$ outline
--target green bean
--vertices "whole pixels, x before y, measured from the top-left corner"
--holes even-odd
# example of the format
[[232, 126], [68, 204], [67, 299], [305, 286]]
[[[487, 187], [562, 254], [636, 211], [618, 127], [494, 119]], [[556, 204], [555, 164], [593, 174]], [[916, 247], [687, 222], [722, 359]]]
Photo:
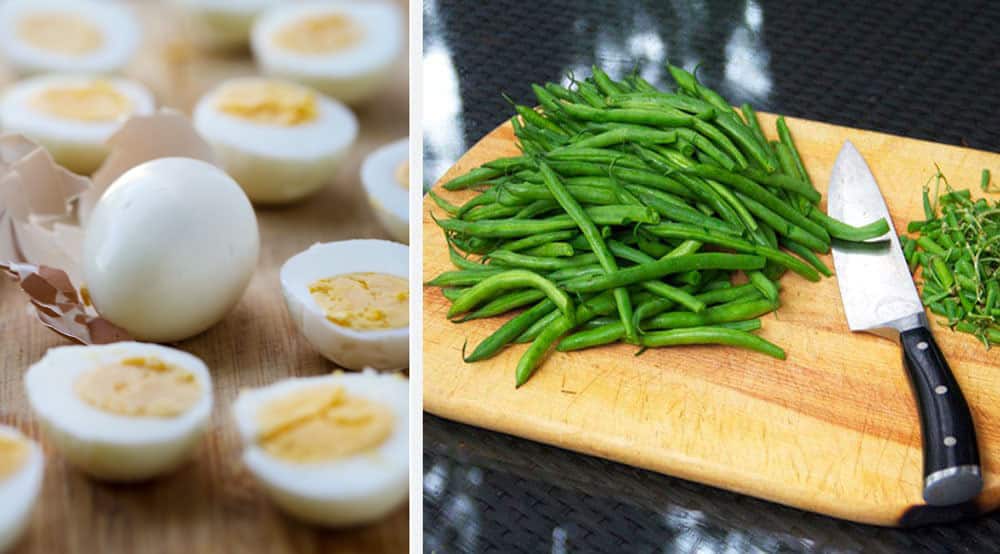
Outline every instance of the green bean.
[[488, 302], [474, 312], [467, 314], [461, 321], [486, 318], [497, 316], [526, 305], [535, 303], [546, 298], [545, 292], [535, 289], [525, 289], [511, 292], [500, 296]]
[[734, 160], [705, 137], [697, 132], [689, 129], [680, 128], [676, 130], [678, 137], [691, 142], [698, 150], [706, 155], [724, 169], [731, 171], [737, 168], [744, 169], [746, 165], [745, 161], [741, 164]]
[[678, 134], [674, 131], [662, 131], [654, 129], [648, 129], [628, 127], [617, 127], [558, 149], [549, 154], [564, 154], [582, 149], [593, 148], [598, 148], [629, 143], [652, 144], [668, 144], [676, 142]]
[[722, 304], [739, 300], [753, 300], [764, 297], [753, 284], [747, 283], [745, 284], [712, 290], [707, 290], [696, 295], [697, 299], [708, 305]]
[[715, 327], [737, 330], [747, 332], [758, 330], [763, 327], [760, 318], [749, 319], [749, 320], [729, 322], [716, 324]]
[[606, 96], [616, 94], [620, 94], [622, 91], [620, 87], [612, 81], [612, 79], [602, 70], [598, 66], [594, 65], [592, 68], [592, 73], [594, 81], [600, 91]]
[[749, 281], [764, 297], [773, 302], [778, 300], [779, 292], [777, 285], [761, 272], [757, 271], [748, 273]]
[[472, 309], [482, 302], [493, 297], [498, 293], [507, 290], [519, 288], [536, 288], [544, 292], [549, 299], [560, 309], [566, 317], [572, 321], [575, 314], [572, 301], [567, 294], [552, 282], [538, 274], [530, 271], [514, 269], [489, 276], [465, 291], [461, 297], [455, 300], [448, 312], [447, 317], [451, 318]]
[[490, 358], [528, 328], [533, 323], [550, 312], [559, 313], [554, 303], [547, 299], [516, 316], [504, 324], [495, 332], [480, 343], [468, 357], [463, 356], [465, 362], [470, 363]]
[[575, 250], [571, 244], [567, 242], [552, 242], [523, 250], [521, 253], [529, 256], [548, 257], [570, 257], [575, 254]]
[[598, 258], [595, 254], [589, 253], [564, 258], [560, 257], [548, 257], [534, 256], [502, 250], [497, 250], [490, 254], [491, 259], [496, 263], [509, 267], [522, 268], [543, 272], [550, 272], [562, 269], [579, 267], [589, 265], [597, 262]]
[[[560, 215], [541, 220], [484, 220], [472, 222], [455, 219], [437, 220], [438, 225], [447, 231], [492, 238], [513, 238], [540, 233], [574, 228], [577, 224], [567, 215]], [[627, 223], [642, 223], [655, 224], [659, 222], [659, 215], [650, 208], [622, 205], [587, 207], [583, 210], [597, 225], [621, 225]]]
[[443, 272], [433, 279], [424, 284], [431, 286], [443, 287], [450, 286], [466, 286], [475, 285], [479, 283], [489, 276], [499, 274], [504, 271], [499, 268], [492, 268], [488, 270], [456, 270]]
[[[540, 161], [538, 165], [545, 184], [559, 203], [580, 229], [605, 272], [609, 273], [617, 271], [618, 267], [614, 257], [608, 249], [594, 222], [568, 191], [559, 178], [546, 163]], [[632, 321], [632, 306], [626, 290], [619, 288], [614, 291], [615, 299], [619, 313], [626, 330], [626, 336], [633, 340], [638, 336]]]
[[779, 305], [777, 301], [766, 299], [755, 300], [740, 300], [710, 307], [700, 314], [696, 314], [689, 312], [666, 312], [658, 315], [647, 322], [645, 329], [662, 329], [705, 326], [760, 317], [777, 309]]
[[473, 261], [463, 256], [452, 246], [450, 241], [448, 245], [449, 254], [449, 258], [453, 265], [462, 270], [474, 270], [481, 271], [495, 269], [485, 264]]
[[433, 200], [436, 205], [451, 216], [455, 216], [459, 209], [459, 207], [449, 202], [441, 197], [432, 190], [428, 191], [428, 196]]
[[646, 347], [660, 347], [681, 345], [714, 344], [733, 346], [753, 350], [781, 360], [787, 359], [783, 349], [753, 334], [740, 330], [715, 327], [691, 327], [648, 333], [641, 337], [640, 343]]
[[752, 168], [748, 168], [743, 171], [744, 175], [759, 183], [779, 188], [799, 195], [814, 203], [820, 202], [821, 196], [809, 183], [790, 176], [775, 173], [773, 174], [767, 174]]
[[829, 268], [812, 250], [794, 241], [782, 238], [780, 242], [782, 246], [800, 257], [815, 268], [818, 272], [827, 277], [833, 276], [833, 272]]
[[[592, 139], [585, 139], [579, 142], [551, 151], [546, 155], [547, 159], [554, 161], [587, 162], [607, 164], [636, 169], [645, 169], [646, 165], [641, 160], [634, 156], [621, 151], [605, 148], [607, 145], [579, 146]], [[600, 134], [591, 138], [600, 138]]]
[[682, 112], [674, 110], [620, 109], [601, 109], [573, 103], [562, 102], [561, 107], [565, 113], [576, 119], [602, 123], [623, 123], [645, 125], [660, 127], [678, 128], [691, 126], [695, 118]]
[[595, 292], [660, 278], [670, 274], [680, 273], [693, 270], [709, 269], [749, 270], [763, 268], [765, 261], [763, 257], [754, 255], [711, 253], [704, 253], [664, 258], [651, 263], [637, 265], [600, 276], [566, 283], [564, 287], [572, 292]]
[[514, 104], [514, 108], [527, 125], [535, 126], [557, 134], [565, 136], [568, 133], [558, 125], [545, 117], [533, 109], [526, 106]]
[[812, 206], [807, 217], [817, 222], [828, 232], [829, 236], [850, 242], [860, 242], [880, 237], [889, 232], [888, 222], [883, 218], [861, 226], [853, 226], [842, 222], [831, 217]]
[[460, 296], [464, 291], [468, 287], [442, 287], [441, 290], [442, 295], [447, 299], [452, 302]]
[[794, 161], [799, 177], [803, 179], [812, 186], [813, 183], [804, 165], [786, 124], [784, 116], [779, 116], [776, 121], [776, 126], [780, 141], [790, 152]]
[[[576, 185], [566, 185], [572, 196], [582, 203], [600, 205], [612, 205], [618, 203], [618, 198], [611, 189]], [[504, 189], [521, 198], [532, 200], [554, 199], [551, 192], [546, 189], [530, 183], [511, 183]]]
[[[646, 281], [641, 284], [648, 291], [656, 295], [673, 301], [684, 306], [694, 312], [700, 312], [705, 309], [705, 304], [684, 290], [659, 281]], [[608, 241], [608, 247], [614, 255], [639, 264], [652, 263], [655, 259], [639, 251], [617, 241]], [[668, 254], [664, 258], [676, 257]]]
[[490, 204], [483, 206], [478, 206], [465, 213], [462, 218], [465, 221], [470, 222], [486, 220], [496, 220], [515, 216], [522, 208], [518, 206], [506, 206], [499, 204]]
[[467, 173], [458, 176], [444, 183], [443, 188], [450, 191], [465, 189], [504, 174], [502, 170], [494, 169], [484, 167], [480, 167], [472, 170]]

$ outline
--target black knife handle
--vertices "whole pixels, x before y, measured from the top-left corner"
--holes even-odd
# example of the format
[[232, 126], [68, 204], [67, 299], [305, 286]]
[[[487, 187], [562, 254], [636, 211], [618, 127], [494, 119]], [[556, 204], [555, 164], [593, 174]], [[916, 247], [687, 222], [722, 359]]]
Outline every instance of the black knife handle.
[[901, 333], [904, 361], [917, 403], [923, 440], [924, 499], [930, 505], [951, 505], [968, 501], [978, 495], [982, 488], [980, 462], [974, 425], [968, 405], [947, 363], [928, 328], [920, 327]]

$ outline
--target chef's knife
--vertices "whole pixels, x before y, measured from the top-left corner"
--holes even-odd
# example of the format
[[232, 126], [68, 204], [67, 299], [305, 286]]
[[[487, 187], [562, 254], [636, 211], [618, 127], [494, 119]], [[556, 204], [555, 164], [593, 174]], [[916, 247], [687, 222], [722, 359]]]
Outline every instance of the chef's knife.
[[850, 141], [845, 141], [832, 170], [828, 193], [828, 214], [851, 225], [862, 225], [883, 217], [889, 222], [890, 230], [886, 236], [864, 243], [842, 243], [835, 240], [832, 248], [835, 268], [849, 328], [853, 331], [869, 332], [898, 342], [902, 345], [904, 363], [916, 400], [921, 426], [923, 447], [924, 499], [929, 505], [953, 505], [973, 499], [982, 490], [982, 479], [975, 431], [969, 408], [944, 357], [936, 344], [881, 192], [864, 158]]

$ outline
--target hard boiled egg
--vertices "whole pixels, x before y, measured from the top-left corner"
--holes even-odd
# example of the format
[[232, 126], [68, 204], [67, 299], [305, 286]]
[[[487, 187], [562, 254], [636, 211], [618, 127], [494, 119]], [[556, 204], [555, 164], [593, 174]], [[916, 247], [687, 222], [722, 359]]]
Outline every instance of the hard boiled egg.
[[317, 244], [289, 259], [281, 268], [280, 278], [287, 307], [294, 322], [310, 343], [325, 357], [345, 368], [358, 369], [369, 367], [388, 370], [408, 367], [409, 319], [408, 246], [394, 242], [368, 239]]
[[243, 188], [253, 202], [265, 204], [285, 203], [300, 199], [331, 183], [338, 167], [357, 136], [358, 124], [352, 112], [341, 104], [306, 87], [291, 82], [247, 76], [227, 81], [201, 98], [194, 111], [195, 128], [213, 147], [224, 168]]
[[190, 458], [206, 428], [212, 407], [212, 384], [207, 368], [198, 358], [178, 350], [157, 345], [132, 342], [122, 342], [107, 345], [58, 347], [50, 349], [42, 359], [30, 367], [25, 378], [28, 399], [49, 439], [70, 463], [96, 478], [114, 481], [141, 481], [171, 471]]
[[124, 173], [105, 191], [90, 215], [85, 230], [82, 267], [85, 284], [95, 307], [101, 316], [126, 330], [136, 339], [154, 342], [173, 342], [193, 336], [209, 328], [223, 318], [241, 298], [256, 266], [259, 250], [258, 226], [252, 206], [236, 182], [220, 169], [206, 162], [187, 158], [163, 158], [141, 164]]
[[140, 26], [131, 10], [120, 2], [87, 0], [6, 0], [0, 7], [0, 50], [7, 61], [20, 71], [30, 73], [54, 72], [111, 73], [119, 71], [133, 58], [140, 41]]
[[0, 552], [6, 551], [19, 539], [27, 525], [40, 490], [44, 472], [44, 463], [41, 449], [32, 441], [13, 428], [0, 425]]
[[370, 372], [333, 375], [285, 380], [260, 389], [243, 391], [233, 406], [234, 415], [245, 445], [243, 462], [283, 510], [308, 522], [330, 526], [356, 525], [380, 519], [403, 502], [408, 493], [408, 380], [399, 375], [382, 375]]
[[265, 9], [278, 4], [281, 0], [173, 0], [182, 9], [191, 25], [197, 39], [209, 47], [224, 48], [237, 47], [248, 43], [254, 18]]
[[361, 180], [371, 205], [381, 223], [395, 240], [405, 243], [409, 242], [409, 149], [408, 139], [402, 139], [375, 150], [365, 159], [361, 171]]
[[397, 5], [377, 0], [364, 2], [335, 1], [298, 3], [278, 6], [263, 13], [254, 24], [251, 39], [253, 52], [263, 72], [269, 75], [300, 81], [350, 104], [364, 99], [379, 89], [387, 80], [392, 65], [401, 53], [403, 44], [403, 15]]
[[4, 132], [21, 134], [45, 147], [57, 162], [78, 173], [89, 174], [98, 168], [108, 154], [107, 140], [133, 115], [149, 115], [155, 110], [153, 95], [140, 83], [127, 79], [61, 75], [50, 75], [31, 78], [17, 83], [7, 90], [0, 102], [0, 120]]

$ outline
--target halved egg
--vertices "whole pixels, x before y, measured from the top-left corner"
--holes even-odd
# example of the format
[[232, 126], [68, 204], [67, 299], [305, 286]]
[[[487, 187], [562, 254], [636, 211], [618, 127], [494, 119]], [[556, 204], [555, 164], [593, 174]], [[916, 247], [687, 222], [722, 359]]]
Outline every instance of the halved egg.
[[377, 149], [366, 158], [361, 168], [361, 180], [374, 211], [382, 224], [395, 240], [405, 243], [409, 243], [409, 146], [408, 139], [402, 139]]
[[0, 103], [0, 122], [5, 133], [19, 133], [38, 143], [49, 151], [57, 162], [77, 173], [88, 174], [97, 169], [107, 156], [109, 149], [106, 142], [132, 115], [150, 115], [155, 109], [154, 97], [143, 84], [127, 79], [64, 75], [48, 75], [26, 79], [15, 84], [6, 91]]
[[262, 388], [242, 391], [232, 409], [245, 446], [243, 461], [278, 506], [290, 514], [309, 522], [329, 526], [355, 525], [378, 520], [403, 503], [408, 487], [408, 380], [397, 374], [367, 372], [289, 379]]
[[255, 77], [244, 77], [226, 81], [202, 97], [194, 111], [194, 123], [197, 130], [213, 147], [223, 167], [242, 187], [253, 202], [264, 204], [285, 203], [300, 199], [331, 183], [342, 160], [357, 136], [358, 124], [352, 112], [340, 103], [299, 84], [278, 80]]
[[408, 246], [385, 240], [365, 239], [316, 244], [289, 259], [281, 268], [280, 278], [287, 307], [294, 322], [310, 343], [325, 357], [343, 367], [351, 369], [370, 367], [383, 370], [392, 370], [408, 367], [409, 321]]
[[27, 526], [41, 487], [44, 471], [44, 463], [42, 451], [35, 443], [13, 428], [0, 425], [0, 552], [4, 552], [18, 540]]
[[72, 72], [94, 74], [104, 74], [118, 72], [132, 59], [140, 43], [140, 26], [130, 8], [119, 2], [87, 0], [7, 0], [0, 5], [0, 50], [7, 61], [17, 70], [28, 73], [59, 72]]
[[140, 481], [171, 471], [190, 459], [207, 427], [212, 407], [212, 383], [207, 367], [197, 357], [179, 350], [148, 343], [121, 342], [105, 345], [56, 347], [49, 350], [43, 358], [28, 369], [25, 380], [28, 399], [49, 440], [71, 464], [95, 478], [112, 481]]
[[240, 46], [248, 43], [253, 22], [256, 16], [267, 8], [278, 4], [281, 0], [173, 0], [183, 11], [191, 25], [196, 38], [205, 45], [217, 48], [227, 48]]
[[403, 18], [401, 10], [397, 5], [378, 0], [365, 2], [336, 1], [299, 3], [277, 6], [263, 13], [254, 24], [251, 39], [252, 49], [259, 65], [265, 74], [302, 82], [345, 102], [357, 102], [377, 91], [387, 80], [392, 66], [401, 53], [403, 44]]

